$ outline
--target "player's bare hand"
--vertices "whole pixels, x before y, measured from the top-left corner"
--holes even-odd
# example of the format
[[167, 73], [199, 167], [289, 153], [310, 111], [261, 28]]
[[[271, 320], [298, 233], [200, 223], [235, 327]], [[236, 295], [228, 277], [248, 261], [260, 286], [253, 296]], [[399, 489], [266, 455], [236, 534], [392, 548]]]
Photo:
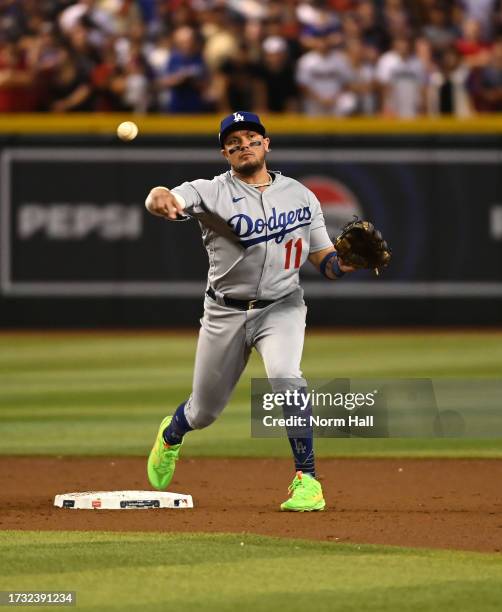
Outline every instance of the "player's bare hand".
[[340, 257], [337, 257], [338, 265], [341, 271], [345, 273], [352, 272], [356, 270], [356, 268], [352, 266], [348, 265], [346, 265]]
[[184, 208], [183, 203], [176, 198], [174, 194], [164, 187], [154, 187], [150, 192], [146, 199], [145, 204], [149, 212], [155, 215], [173, 220], [177, 219], [178, 215], [183, 215]]

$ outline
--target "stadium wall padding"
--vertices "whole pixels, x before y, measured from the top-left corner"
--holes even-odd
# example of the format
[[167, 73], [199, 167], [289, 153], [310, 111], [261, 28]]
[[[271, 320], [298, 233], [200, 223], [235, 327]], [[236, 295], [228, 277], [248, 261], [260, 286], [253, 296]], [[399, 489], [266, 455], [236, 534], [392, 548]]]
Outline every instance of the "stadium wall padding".
[[[196, 326], [201, 315], [207, 261], [197, 222], [173, 223], [152, 217], [144, 210], [144, 198], [153, 185], [173, 186], [185, 180], [208, 178], [227, 170], [214, 134], [162, 133], [146, 130], [132, 143], [119, 142], [108, 129], [49, 134], [10, 131], [0, 122], [1, 173], [0, 178], [0, 325], [4, 327], [143, 327]], [[306, 183], [320, 198], [330, 233], [335, 236], [341, 225], [355, 214], [375, 222], [393, 249], [392, 266], [378, 279], [365, 271], [333, 284], [323, 280], [307, 263], [302, 274], [311, 325], [327, 326], [460, 325], [480, 326], [502, 324], [502, 225], [501, 130], [432, 131], [384, 132], [331, 130], [273, 134], [269, 167]]]

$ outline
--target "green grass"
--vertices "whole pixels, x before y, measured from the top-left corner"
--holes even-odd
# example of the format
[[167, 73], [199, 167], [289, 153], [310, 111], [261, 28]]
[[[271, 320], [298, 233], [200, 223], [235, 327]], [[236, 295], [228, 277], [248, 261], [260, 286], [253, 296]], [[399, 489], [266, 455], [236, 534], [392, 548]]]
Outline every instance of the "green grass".
[[0, 532], [0, 590], [77, 590], [77, 610], [165, 610], [169, 609], [241, 612], [285, 609], [289, 612], [306, 610], [355, 612], [360, 610], [470, 612], [499, 610], [502, 597], [502, 558], [498, 555], [286, 540], [241, 534], [231, 535], [135, 533], [35, 532]]
[[[196, 336], [143, 335], [139, 333], [102, 336], [91, 334], [38, 334], [0, 335], [0, 454], [143, 455], [148, 452], [159, 421], [189, 395], [191, 385]], [[502, 335], [488, 332], [435, 334], [418, 333], [307, 335], [302, 368], [307, 378], [364, 377], [498, 377], [502, 371]], [[263, 365], [255, 353], [230, 403], [218, 421], [208, 429], [191, 434], [184, 449], [184, 456], [289, 456], [288, 444], [283, 440], [251, 439], [249, 431], [250, 378], [264, 376]], [[332, 439], [317, 441], [318, 452], [323, 455], [502, 456], [502, 440], [348, 440]]]

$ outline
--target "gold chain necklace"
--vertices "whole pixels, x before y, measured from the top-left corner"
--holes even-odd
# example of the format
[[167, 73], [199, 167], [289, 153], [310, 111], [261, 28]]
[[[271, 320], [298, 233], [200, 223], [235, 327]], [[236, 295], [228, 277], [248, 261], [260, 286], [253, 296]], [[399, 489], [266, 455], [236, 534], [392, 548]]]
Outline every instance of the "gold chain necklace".
[[272, 177], [268, 172], [267, 174], [269, 178], [268, 182], [257, 184], [246, 183], [247, 185], [255, 188], [266, 187], [271, 185], [272, 183]]

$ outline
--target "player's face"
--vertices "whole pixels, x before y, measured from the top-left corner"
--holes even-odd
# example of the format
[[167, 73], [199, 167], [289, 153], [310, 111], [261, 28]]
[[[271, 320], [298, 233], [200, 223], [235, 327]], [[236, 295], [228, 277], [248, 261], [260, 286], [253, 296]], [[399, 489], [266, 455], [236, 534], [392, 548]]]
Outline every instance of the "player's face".
[[269, 139], [254, 131], [250, 130], [241, 130], [230, 133], [225, 141], [222, 153], [229, 163], [234, 171], [240, 174], [247, 175], [252, 175], [264, 166], [266, 154], [269, 149]]

